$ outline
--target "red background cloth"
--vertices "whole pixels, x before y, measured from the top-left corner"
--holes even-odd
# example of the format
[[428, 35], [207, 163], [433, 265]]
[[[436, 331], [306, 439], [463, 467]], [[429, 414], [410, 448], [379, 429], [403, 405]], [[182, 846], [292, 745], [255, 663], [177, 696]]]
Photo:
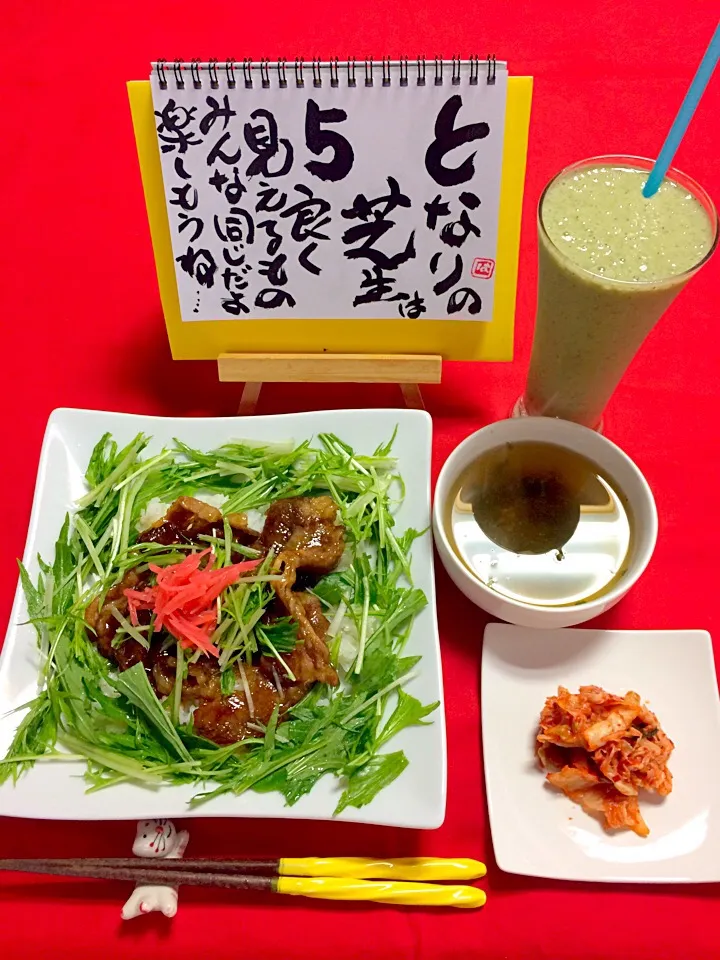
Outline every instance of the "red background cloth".
[[[433, 2], [401, 5], [375, 0], [246, 3], [128, 0], [97, 3], [5, 0], [2, 19], [1, 251], [3, 466], [0, 472], [3, 544], [0, 559], [0, 622], [8, 617], [16, 578], [15, 557], [22, 553], [42, 433], [50, 410], [62, 405], [185, 416], [234, 413], [239, 387], [218, 384], [213, 363], [172, 363], [164, 331], [124, 82], [147, 76], [151, 58], [371, 56], [494, 52], [510, 62], [511, 73], [535, 76], [517, 314], [516, 361], [512, 364], [446, 364], [443, 385], [423, 390], [434, 421], [434, 476], [451, 449], [471, 431], [505, 414], [523, 386], [531, 335], [536, 267], [535, 207], [543, 184], [567, 162], [601, 153], [655, 154], [718, 19], [716, 3], [663, 0]], [[127, 924], [119, 920], [128, 885], [7, 876], [0, 883], [0, 954], [4, 957], [155, 956], [159, 950], [178, 959], [235, 955], [268, 958], [462, 957], [592, 959], [619, 953], [641, 959], [718, 957], [717, 932], [710, 913], [720, 887], [590, 886], [511, 877], [495, 868], [484, 797], [479, 712], [480, 648], [486, 617], [455, 590], [440, 567], [437, 575], [448, 728], [449, 773], [447, 818], [441, 830], [425, 833], [335, 823], [190, 821], [191, 855], [465, 855], [487, 861], [489, 902], [482, 912], [436, 911], [232, 895], [183, 889], [174, 922], [157, 915]], [[607, 416], [607, 432], [636, 460], [654, 488], [660, 515], [660, 538], [651, 566], [631, 594], [597, 624], [621, 628], [717, 628], [717, 502], [720, 468], [717, 300], [720, 262], [718, 256], [679, 298], [647, 343], [618, 391]], [[133, 823], [61, 824], [0, 819], [0, 856], [130, 855]], [[395, 386], [266, 386], [260, 412], [399, 404]], [[676, 160], [720, 200], [720, 76], [715, 77]]]

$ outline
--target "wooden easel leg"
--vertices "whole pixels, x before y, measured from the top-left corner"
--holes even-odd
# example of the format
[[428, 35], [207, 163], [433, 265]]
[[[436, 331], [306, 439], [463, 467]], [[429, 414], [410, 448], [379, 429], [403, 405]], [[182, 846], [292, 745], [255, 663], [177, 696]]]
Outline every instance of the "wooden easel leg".
[[262, 382], [257, 382], [247, 381], [244, 386], [238, 409], [238, 415], [243, 416], [249, 416], [255, 413], [260, 391], [262, 386]]
[[407, 408], [424, 410], [425, 406], [421, 392], [420, 387], [417, 383], [401, 383], [400, 386]]

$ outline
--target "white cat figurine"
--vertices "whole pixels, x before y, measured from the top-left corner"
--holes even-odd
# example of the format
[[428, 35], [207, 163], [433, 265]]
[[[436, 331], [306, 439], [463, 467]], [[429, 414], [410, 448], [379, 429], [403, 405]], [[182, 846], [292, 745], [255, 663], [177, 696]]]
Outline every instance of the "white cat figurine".
[[[177, 832], [172, 821], [165, 819], [139, 821], [132, 852], [136, 857], [147, 858], [181, 859], [189, 841], [189, 833], [185, 831]], [[174, 917], [177, 911], [178, 891], [176, 887], [155, 885], [137, 885], [122, 910], [122, 918], [127, 920], [152, 912], [161, 912], [167, 917]]]

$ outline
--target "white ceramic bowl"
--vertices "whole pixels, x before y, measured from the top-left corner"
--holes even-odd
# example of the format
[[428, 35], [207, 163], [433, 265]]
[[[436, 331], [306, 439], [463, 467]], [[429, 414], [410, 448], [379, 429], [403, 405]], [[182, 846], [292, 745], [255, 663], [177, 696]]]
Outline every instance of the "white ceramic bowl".
[[[435, 541], [442, 562], [454, 583], [471, 601], [496, 617], [518, 625], [541, 628], [558, 628], [582, 623], [610, 608], [626, 594], [645, 570], [655, 547], [658, 526], [656, 506], [649, 485], [637, 467], [624, 452], [601, 434], [571, 422], [555, 418], [527, 417], [499, 421], [480, 430], [468, 437], [450, 454], [441, 471], [436, 488], [433, 511], [433, 525]], [[627, 568], [614, 586], [597, 597], [583, 604], [551, 607], [521, 602], [497, 593], [474, 576], [452, 550], [444, 525], [445, 504], [461, 472], [483, 452], [505, 443], [522, 441], [546, 442], [578, 452], [595, 463], [614, 480], [627, 499], [633, 517], [635, 534]]]

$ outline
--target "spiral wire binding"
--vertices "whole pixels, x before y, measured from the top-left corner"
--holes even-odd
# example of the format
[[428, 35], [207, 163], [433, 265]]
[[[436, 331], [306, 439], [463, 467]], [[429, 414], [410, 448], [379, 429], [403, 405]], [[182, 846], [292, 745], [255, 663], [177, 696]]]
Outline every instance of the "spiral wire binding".
[[[220, 69], [224, 72], [227, 86], [233, 90], [236, 86], [236, 61], [231, 58], [221, 62], [214, 58], [205, 63], [197, 59], [191, 60], [188, 67], [183, 59], [177, 58], [171, 63], [162, 59], [151, 64], [161, 90], [168, 88], [168, 74], [171, 69], [176, 87], [181, 90], [186, 88], [185, 70], [189, 70], [193, 88], [201, 89], [206, 81], [203, 74], [207, 74], [210, 88], [217, 89], [220, 85]], [[454, 86], [460, 85], [463, 78], [463, 67], [467, 67], [466, 80], [472, 87], [479, 84], [482, 63], [486, 65], [485, 82], [489, 85], [495, 84], [497, 75], [497, 60], [493, 54], [483, 61], [475, 55], [464, 61], [458, 56], [454, 56], [448, 61], [435, 56], [433, 84], [441, 87], [446, 81], [443, 69], [448, 65], [451, 70], [450, 83]], [[254, 69], [258, 69], [261, 88], [271, 88], [271, 69], [277, 72], [277, 85], [281, 88], [288, 87], [287, 62], [284, 58], [274, 61], [264, 58], [257, 63], [246, 57], [242, 62], [243, 82], [246, 88], [254, 88]], [[322, 87], [326, 79], [322, 74], [328, 72], [330, 87], [340, 87], [340, 61], [336, 58], [326, 62], [316, 57], [308, 64], [299, 56], [294, 62], [294, 76], [296, 88], [305, 87], [304, 68], [310, 66], [312, 73], [312, 84], [314, 88]], [[398, 81], [401, 88], [410, 84], [410, 62], [407, 57], [395, 60], [385, 56], [378, 64], [371, 57], [363, 60], [364, 87], [374, 87], [376, 65], [381, 67], [381, 83], [384, 88], [392, 85], [392, 67], [399, 68]], [[348, 58], [343, 64], [348, 87], [357, 87], [356, 58]], [[417, 57], [414, 62], [416, 86], [425, 86], [427, 62], [425, 57]]]
[[313, 58], [312, 65], [313, 87], [322, 87], [321, 63], [320, 58]]
[[166, 66], [166, 60], [160, 60], [155, 63], [155, 69], [160, 89], [167, 89]]
[[304, 87], [303, 64], [302, 58], [295, 58], [295, 72], [296, 86], [300, 88]]
[[217, 59], [213, 58], [208, 63], [208, 73], [210, 80], [211, 89], [219, 89], [219, 84], [217, 70]]
[[496, 81], [496, 57], [493, 55], [489, 55], [487, 59], [488, 69], [487, 77], [487, 81], [488, 85], [493, 85]]
[[461, 78], [461, 58], [457, 56], [452, 58], [452, 72], [451, 83], [455, 86], [460, 84]]
[[178, 58], [173, 62], [173, 70], [177, 87], [180, 89], [185, 89], [185, 83], [183, 75], [184, 61]]

